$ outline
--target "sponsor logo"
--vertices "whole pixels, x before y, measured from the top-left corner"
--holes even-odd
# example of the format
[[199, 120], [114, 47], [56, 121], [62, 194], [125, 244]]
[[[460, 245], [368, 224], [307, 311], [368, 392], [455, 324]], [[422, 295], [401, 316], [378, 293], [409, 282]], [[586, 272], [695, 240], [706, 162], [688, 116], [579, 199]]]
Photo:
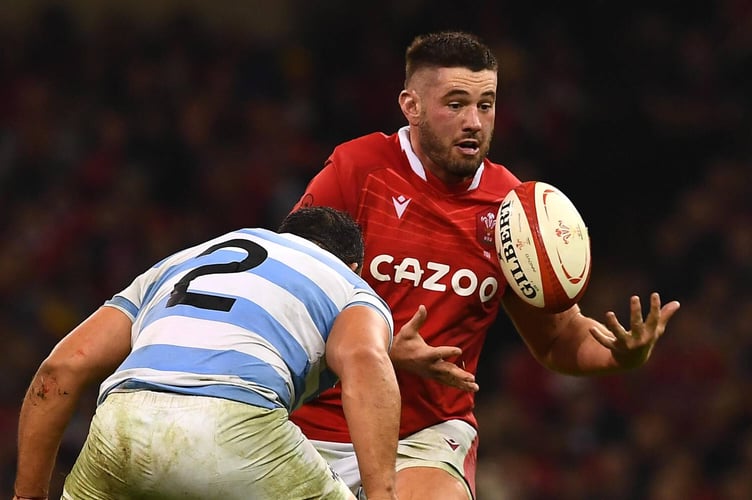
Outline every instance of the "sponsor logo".
[[474, 271], [465, 268], [455, 269], [444, 263], [430, 261], [422, 262], [416, 258], [406, 257], [401, 261], [396, 261], [394, 256], [387, 254], [381, 254], [374, 257], [370, 262], [368, 269], [376, 281], [400, 283], [404, 282], [412, 283], [414, 287], [433, 291], [442, 292], [449, 290], [460, 296], [466, 297], [477, 293], [481, 302], [485, 303], [495, 296], [499, 285], [495, 276], [487, 276], [481, 279]]
[[402, 195], [397, 196], [399, 197], [392, 197], [392, 199], [398, 218], [401, 219], [407, 207], [411, 200]]

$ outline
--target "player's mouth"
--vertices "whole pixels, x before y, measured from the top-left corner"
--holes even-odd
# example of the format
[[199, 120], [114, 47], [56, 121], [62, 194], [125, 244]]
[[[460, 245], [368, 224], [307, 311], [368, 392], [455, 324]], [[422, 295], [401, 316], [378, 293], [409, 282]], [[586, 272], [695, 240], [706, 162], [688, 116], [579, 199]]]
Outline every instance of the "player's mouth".
[[480, 147], [478, 146], [480, 145], [479, 141], [472, 139], [467, 139], [456, 143], [456, 146], [462, 154], [467, 155], [476, 155], [479, 151]]

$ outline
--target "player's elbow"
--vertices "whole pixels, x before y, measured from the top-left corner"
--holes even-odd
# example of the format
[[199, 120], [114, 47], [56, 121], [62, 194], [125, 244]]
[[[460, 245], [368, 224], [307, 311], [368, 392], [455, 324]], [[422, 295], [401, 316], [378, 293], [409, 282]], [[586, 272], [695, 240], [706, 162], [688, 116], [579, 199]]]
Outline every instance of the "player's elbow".
[[385, 371], [393, 371], [392, 363], [388, 353], [385, 348], [375, 345], [359, 345], [352, 348], [345, 352], [341, 353], [338, 365], [338, 375], [343, 381], [352, 373], [358, 372], [373, 373], [379, 373]]
[[90, 367], [90, 361], [84, 352], [77, 352], [70, 355], [63, 355], [53, 351], [41, 364], [38, 370], [35, 378], [42, 383], [53, 386], [62, 393], [76, 393], [86, 387], [97, 378], [95, 373]]
[[530, 351], [534, 359], [540, 364], [544, 367], [550, 370], [555, 372], [559, 372], [558, 366], [555, 360], [554, 351], [552, 345], [550, 345], [543, 348], [534, 348], [530, 347]]
[[553, 336], [546, 339], [546, 342], [542, 342], [539, 338], [537, 342], [526, 341], [526, 344], [530, 353], [537, 362], [548, 370], [558, 373], [562, 373], [562, 368], [557, 358], [557, 345], [560, 340], [558, 336]]

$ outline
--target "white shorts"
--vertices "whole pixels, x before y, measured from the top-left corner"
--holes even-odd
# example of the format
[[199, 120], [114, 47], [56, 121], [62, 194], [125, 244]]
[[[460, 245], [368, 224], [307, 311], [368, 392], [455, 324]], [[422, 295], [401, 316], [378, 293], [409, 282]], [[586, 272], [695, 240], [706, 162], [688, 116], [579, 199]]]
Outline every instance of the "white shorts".
[[[417, 432], [399, 441], [397, 453], [397, 471], [413, 467], [431, 467], [445, 470], [464, 484], [469, 499], [473, 499], [474, 482], [477, 453], [477, 430], [462, 420], [452, 420], [440, 423]], [[365, 498], [361, 489], [361, 480], [356, 457], [351, 443], [345, 443], [311, 440], [318, 451], [329, 463], [332, 468], [359, 498]]]
[[353, 498], [349, 489], [331, 470], [283, 409], [271, 410], [217, 398], [180, 395], [163, 392], [140, 391], [110, 394], [96, 410], [85, 445], [65, 482], [63, 499], [143, 498], [178, 499], [296, 499], [311, 498], [342, 499]]

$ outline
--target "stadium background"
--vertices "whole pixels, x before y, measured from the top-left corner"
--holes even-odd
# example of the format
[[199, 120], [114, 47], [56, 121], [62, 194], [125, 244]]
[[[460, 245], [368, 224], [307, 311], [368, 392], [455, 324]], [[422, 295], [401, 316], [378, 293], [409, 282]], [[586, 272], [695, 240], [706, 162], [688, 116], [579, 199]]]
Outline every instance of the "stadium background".
[[[752, 498], [752, 296], [750, 292], [752, 236], [752, 4], [749, 0], [540, 2], [413, 0], [367, 2], [282, 0], [266, 1], [72, 1], [3, 0], [0, 11], [0, 496], [12, 496], [17, 415], [26, 386], [41, 360], [63, 334], [158, 257], [185, 245], [239, 226], [276, 226], [336, 143], [375, 130], [392, 132], [403, 123], [395, 99], [402, 85], [404, 48], [414, 35], [435, 29], [462, 28], [476, 32], [496, 50], [501, 66], [496, 131], [491, 157], [526, 179], [541, 179], [559, 186], [575, 200], [589, 226], [593, 241], [594, 275], [582, 307], [597, 318], [612, 307], [625, 321], [629, 294], [661, 290], [664, 299], [679, 299], [684, 305], [647, 366], [629, 375], [587, 379], [556, 376], [538, 367], [504, 319], [490, 332], [479, 375], [480, 461], [479, 500], [542, 499], [738, 500]], [[65, 435], [52, 485], [55, 495], [85, 436], [96, 390], [92, 389]]]

